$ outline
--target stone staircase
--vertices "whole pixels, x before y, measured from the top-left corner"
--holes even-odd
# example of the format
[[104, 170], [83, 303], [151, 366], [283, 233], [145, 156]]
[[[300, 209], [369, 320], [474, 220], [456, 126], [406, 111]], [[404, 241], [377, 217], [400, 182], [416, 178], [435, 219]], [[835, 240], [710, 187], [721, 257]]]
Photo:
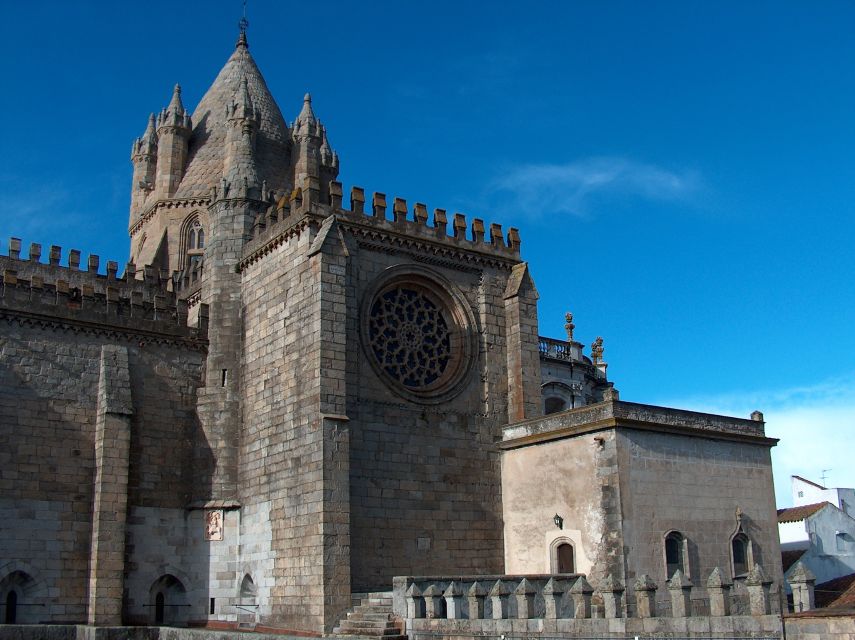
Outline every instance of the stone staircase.
[[401, 622], [396, 620], [393, 613], [392, 600], [392, 592], [369, 592], [371, 593], [353, 594], [353, 609], [347, 614], [347, 618], [340, 621], [338, 626], [332, 632], [338, 636], [357, 637], [361, 640], [406, 640], [407, 636], [402, 633]]

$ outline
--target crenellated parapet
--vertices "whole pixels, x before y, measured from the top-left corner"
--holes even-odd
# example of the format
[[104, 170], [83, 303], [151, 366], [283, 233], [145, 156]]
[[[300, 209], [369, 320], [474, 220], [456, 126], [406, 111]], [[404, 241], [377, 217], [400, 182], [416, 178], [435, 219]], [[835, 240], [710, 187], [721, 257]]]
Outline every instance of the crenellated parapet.
[[42, 247], [36, 243], [31, 244], [27, 258], [21, 257], [21, 239], [11, 238], [7, 256], [0, 256], [0, 314], [7, 319], [44, 326], [58, 326], [97, 333], [102, 332], [146, 335], [149, 339], [195, 341], [203, 348], [207, 338], [207, 310], [201, 310], [198, 327], [187, 327], [187, 302], [172, 292], [172, 282], [168, 274], [146, 266], [138, 270], [134, 263], [128, 263], [120, 277], [117, 262], [107, 261], [105, 273], [100, 273], [100, 257], [92, 254], [81, 266], [81, 251], [71, 249], [63, 261], [63, 248], [53, 245], [49, 249], [44, 263]]
[[246, 244], [239, 268], [260, 259], [289, 237], [302, 230], [313, 216], [319, 221], [334, 214], [340, 225], [352, 235], [360, 246], [386, 252], [409, 252], [432, 255], [440, 259], [476, 264], [489, 264], [502, 268], [509, 268], [520, 261], [520, 237], [518, 229], [511, 227], [505, 235], [501, 224], [493, 223], [486, 225], [483, 219], [475, 218], [469, 221], [463, 213], [455, 213], [450, 218], [446, 210], [437, 208], [430, 215], [426, 204], [416, 203], [410, 208], [404, 198], [394, 197], [390, 210], [386, 194], [375, 191], [368, 202], [364, 188], [353, 186], [350, 192], [348, 204], [344, 202], [342, 186], [339, 181], [330, 181], [328, 188], [329, 197], [322, 200], [319, 180], [308, 178], [290, 194], [279, 197], [254, 224], [252, 240]]

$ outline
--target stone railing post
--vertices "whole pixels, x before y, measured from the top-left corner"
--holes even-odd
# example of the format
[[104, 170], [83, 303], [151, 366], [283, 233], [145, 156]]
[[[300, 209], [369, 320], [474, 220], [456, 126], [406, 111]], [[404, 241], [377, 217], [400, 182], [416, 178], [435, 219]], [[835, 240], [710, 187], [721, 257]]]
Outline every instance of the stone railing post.
[[602, 596], [604, 605], [605, 618], [610, 619], [618, 618], [622, 617], [621, 598], [624, 588], [620, 581], [614, 579], [610, 574], [600, 584], [598, 590]]
[[423, 602], [422, 593], [418, 586], [414, 583], [412, 583], [405, 593], [407, 605], [407, 618], [412, 619], [420, 618], [424, 617], [422, 603]]
[[497, 580], [492, 587], [489, 593], [491, 599], [492, 609], [492, 619], [503, 619], [508, 617], [507, 599], [509, 591], [501, 580]]
[[534, 617], [534, 599], [536, 591], [532, 584], [524, 577], [514, 591], [517, 603], [517, 617], [520, 619], [528, 619]]
[[638, 618], [650, 618], [656, 616], [655, 605], [655, 597], [658, 586], [647, 574], [643, 574], [635, 580], [634, 586], [637, 614]]
[[792, 572], [787, 580], [792, 589], [794, 612], [798, 613], [811, 610], [815, 607], [814, 597], [815, 593], [814, 588], [816, 577], [801, 561], [798, 561], [795, 566]]
[[731, 583], [727, 581], [719, 567], [715, 567], [711, 573], [707, 581], [707, 588], [709, 596], [710, 606], [710, 616], [726, 616], [730, 615], [730, 595]]
[[561, 603], [563, 595], [565, 591], [565, 585], [560, 581], [551, 577], [544, 586], [542, 592], [544, 597], [545, 609], [545, 619], [556, 619], [560, 617], [561, 613]]
[[584, 576], [580, 576], [569, 590], [574, 606], [574, 618], [586, 619], [591, 617], [591, 598], [594, 590]]
[[484, 600], [487, 592], [480, 583], [476, 581], [471, 586], [467, 592], [469, 615], [468, 614], [469, 619], [484, 619]]
[[769, 613], [769, 589], [772, 581], [767, 579], [760, 564], [756, 564], [747, 575], [745, 583], [749, 596], [749, 609], [751, 615], [765, 615]]
[[441, 607], [442, 593], [436, 584], [431, 583], [428, 588], [423, 591], [423, 596], [425, 603], [425, 618], [441, 618]]
[[446, 603], [446, 617], [449, 619], [458, 619], [462, 618], [462, 590], [456, 582], [452, 581], [451, 582], [443, 593]]
[[691, 615], [691, 591], [693, 584], [678, 568], [668, 582], [668, 588], [670, 593], [672, 605], [672, 617], [687, 617]]

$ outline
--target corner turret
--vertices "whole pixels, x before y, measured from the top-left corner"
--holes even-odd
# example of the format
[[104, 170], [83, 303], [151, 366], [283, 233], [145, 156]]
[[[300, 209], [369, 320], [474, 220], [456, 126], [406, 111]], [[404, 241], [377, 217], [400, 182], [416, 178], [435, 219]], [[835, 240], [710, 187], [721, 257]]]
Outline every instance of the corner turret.
[[168, 198], [174, 195], [183, 176], [188, 152], [188, 142], [192, 129], [190, 116], [186, 112], [181, 100], [181, 88], [176, 83], [170, 103], [157, 117], [157, 126], [158, 146], [156, 180], [156, 191], [160, 197]]
[[329, 143], [324, 125], [317, 119], [312, 108], [312, 101], [310, 93], [306, 93], [304, 99], [302, 108], [293, 125], [292, 129], [294, 180], [295, 187], [302, 187], [307, 178], [316, 178], [320, 186], [320, 192], [321, 201], [326, 202], [328, 198], [328, 184], [338, 177], [339, 162], [337, 154], [333, 151]]
[[155, 178], [158, 142], [157, 135], [155, 130], [156, 126], [154, 114], [150, 114], [147, 127], [142, 137], [135, 139], [132, 145], [131, 160], [133, 164], [133, 174], [131, 196], [130, 226], [134, 224], [142, 211], [147, 198], [155, 186]]

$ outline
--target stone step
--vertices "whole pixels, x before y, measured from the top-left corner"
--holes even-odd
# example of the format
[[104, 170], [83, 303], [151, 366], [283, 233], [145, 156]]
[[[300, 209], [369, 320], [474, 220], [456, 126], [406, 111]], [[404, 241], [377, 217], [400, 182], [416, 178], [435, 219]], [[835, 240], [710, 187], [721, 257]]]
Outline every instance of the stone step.
[[396, 624], [392, 621], [367, 621], [347, 619], [340, 621], [339, 625], [343, 629], [372, 629], [377, 630], [378, 633], [387, 629], [397, 629]]
[[408, 636], [403, 634], [395, 635], [380, 635], [354, 634], [340, 631], [337, 627], [332, 632], [339, 637], [339, 640], [348, 640], [348, 638], [352, 638], [355, 640], [408, 640]]
[[354, 611], [362, 613], [392, 613], [393, 609], [391, 605], [373, 605], [361, 604], [353, 608]]
[[400, 629], [395, 629], [385, 630], [381, 633], [370, 630], [364, 630], [360, 631], [356, 630], [345, 629], [341, 627], [337, 627], [333, 629], [333, 634], [340, 637], [345, 637], [350, 636], [362, 639], [367, 638], [373, 638], [377, 640], [402, 640], [408, 637], [400, 633]]
[[371, 610], [373, 611], [352, 611], [347, 613], [347, 618], [352, 620], [383, 621], [390, 620], [392, 616], [391, 611], [387, 612], [379, 612]]

